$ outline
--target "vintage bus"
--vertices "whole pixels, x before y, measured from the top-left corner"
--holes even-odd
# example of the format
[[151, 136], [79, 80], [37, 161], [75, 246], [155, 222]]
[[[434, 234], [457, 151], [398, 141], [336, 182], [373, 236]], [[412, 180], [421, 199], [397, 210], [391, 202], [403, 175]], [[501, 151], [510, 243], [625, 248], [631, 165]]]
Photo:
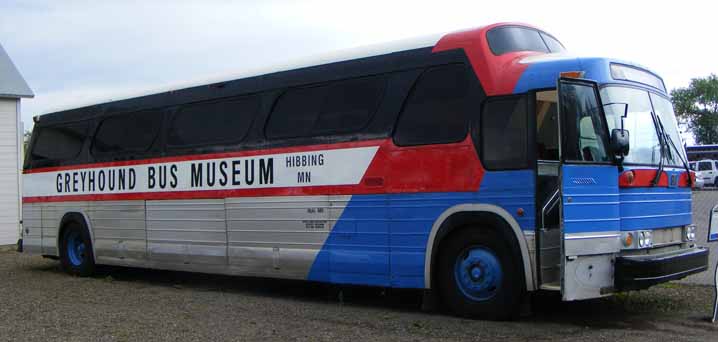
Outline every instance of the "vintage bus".
[[533, 26], [515, 23], [501, 23], [444, 35], [408, 45], [377, 48], [347, 58], [60, 111], [37, 117], [24, 166], [22, 251], [59, 259], [68, 273], [87, 277], [99, 264], [236, 275], [299, 279], [336, 284], [424, 289], [454, 314], [497, 320], [511, 318], [534, 290], [558, 291], [565, 301], [606, 296], [619, 291], [639, 289], [706, 270], [708, 251], [696, 246], [691, 214], [691, 187], [694, 175], [690, 172], [672, 108], [662, 78], [642, 67], [616, 59], [571, 57], [555, 37]]

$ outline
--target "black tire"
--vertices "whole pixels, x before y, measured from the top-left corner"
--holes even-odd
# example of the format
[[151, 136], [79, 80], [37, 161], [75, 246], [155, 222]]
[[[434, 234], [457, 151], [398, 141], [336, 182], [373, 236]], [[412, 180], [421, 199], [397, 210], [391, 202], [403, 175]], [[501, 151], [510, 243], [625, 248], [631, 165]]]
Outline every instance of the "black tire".
[[[440, 292], [443, 305], [453, 313], [464, 317], [494, 320], [508, 320], [518, 316], [520, 310], [521, 298], [524, 292], [523, 279], [519, 262], [513, 255], [508, 243], [494, 230], [471, 227], [453, 233], [441, 243], [437, 263], [438, 271], [436, 284]], [[477, 300], [466, 294], [459, 283], [457, 272], [463, 268], [456, 265], [465, 265], [460, 262], [467, 259], [468, 252], [477, 249], [488, 252], [500, 265], [502, 273], [501, 280], [497, 282], [499, 286], [490, 286], [487, 292], [491, 293], [489, 298]], [[488, 273], [481, 275], [486, 277]]]
[[714, 180], [713, 186], [716, 187], [718, 187], [718, 178], [717, 176]]
[[[95, 265], [91, 239], [88, 230], [82, 225], [75, 222], [69, 222], [63, 231], [59, 250], [61, 264], [64, 270], [71, 275], [84, 277], [92, 275], [95, 270]], [[77, 247], [74, 252], [69, 251], [72, 247], [76, 247], [82, 243], [81, 251]]]

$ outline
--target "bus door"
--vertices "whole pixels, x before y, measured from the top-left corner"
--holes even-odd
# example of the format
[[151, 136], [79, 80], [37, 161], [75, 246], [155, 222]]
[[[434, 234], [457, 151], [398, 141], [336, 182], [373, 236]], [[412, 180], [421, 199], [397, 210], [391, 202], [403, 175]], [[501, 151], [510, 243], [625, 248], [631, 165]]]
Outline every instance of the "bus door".
[[596, 83], [588, 80], [563, 78], [558, 80], [560, 156], [559, 178], [560, 216], [560, 283], [563, 300], [572, 300], [594, 298], [613, 292], [613, 266], [615, 255], [620, 249], [620, 227], [618, 181], [618, 169], [609, 146], [608, 130]]

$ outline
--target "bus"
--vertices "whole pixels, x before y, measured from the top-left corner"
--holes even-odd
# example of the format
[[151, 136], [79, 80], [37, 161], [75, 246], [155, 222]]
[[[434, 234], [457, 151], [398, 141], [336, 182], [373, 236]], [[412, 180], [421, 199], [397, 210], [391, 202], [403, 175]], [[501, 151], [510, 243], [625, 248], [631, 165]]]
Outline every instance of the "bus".
[[511, 319], [537, 290], [554, 291], [567, 301], [597, 298], [623, 291], [635, 290], [705, 271], [709, 251], [697, 246], [691, 211], [691, 189], [695, 178], [688, 165], [673, 109], [662, 79], [644, 67], [618, 59], [570, 56], [556, 37], [534, 26], [518, 23], [499, 23], [426, 39], [359, 52], [350, 57], [75, 108], [36, 117], [23, 173], [22, 251], [57, 259], [71, 275], [89, 276], [99, 264], [245, 276], [297, 279], [331, 284], [420, 289], [456, 315], [486, 319]]

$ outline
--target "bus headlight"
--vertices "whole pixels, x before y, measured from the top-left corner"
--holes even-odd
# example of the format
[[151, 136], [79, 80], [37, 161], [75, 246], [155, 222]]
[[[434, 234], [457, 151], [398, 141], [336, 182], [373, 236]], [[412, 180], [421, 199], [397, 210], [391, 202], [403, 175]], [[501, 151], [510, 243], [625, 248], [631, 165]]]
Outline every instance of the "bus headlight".
[[639, 235], [638, 244], [640, 248], [643, 248], [645, 245], [645, 232], [640, 232]]
[[642, 231], [639, 233], [638, 244], [639, 248], [651, 247], [652, 243], [652, 233], [649, 231]]
[[684, 231], [684, 237], [685, 241], [695, 241], [696, 237], [696, 229], [695, 225], [692, 224], [690, 225], [685, 226]]

